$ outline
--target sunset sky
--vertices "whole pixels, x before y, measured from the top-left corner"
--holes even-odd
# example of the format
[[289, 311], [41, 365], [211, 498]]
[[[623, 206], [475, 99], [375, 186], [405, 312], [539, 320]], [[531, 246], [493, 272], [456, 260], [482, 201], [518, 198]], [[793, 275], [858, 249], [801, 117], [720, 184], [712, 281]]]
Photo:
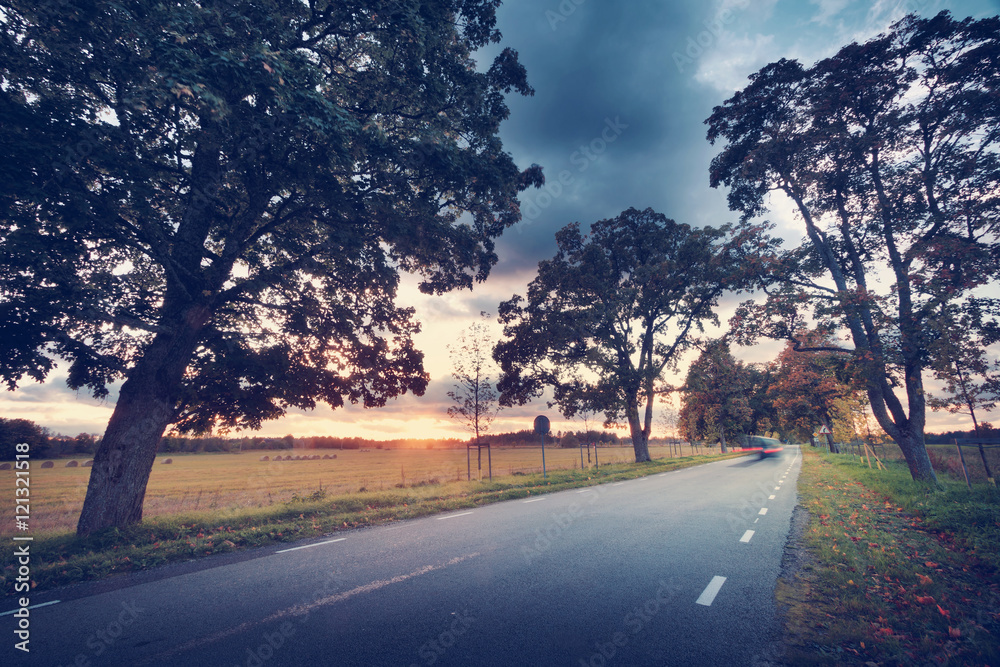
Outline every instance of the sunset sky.
[[[425, 397], [405, 396], [378, 410], [321, 408], [309, 413], [296, 412], [264, 425], [263, 435], [331, 435], [388, 438], [465, 437], [460, 427], [447, 416], [450, 365], [446, 344], [483, 311], [496, 315], [498, 303], [524, 291], [540, 261], [555, 254], [554, 232], [571, 222], [590, 223], [615, 216], [628, 207], [650, 207], [682, 223], [698, 226], [724, 224], [738, 217], [727, 209], [724, 191], [709, 188], [708, 165], [719, 149], [708, 144], [704, 120], [761, 66], [786, 56], [810, 64], [852, 41], [869, 39], [911, 10], [929, 17], [946, 8], [957, 18], [1000, 15], [998, 0], [939, 1], [765, 0], [631, 0], [506, 0], [498, 11], [503, 43], [480, 57], [480, 67], [486, 67], [500, 47], [516, 48], [536, 94], [528, 98], [509, 96], [511, 116], [500, 131], [505, 147], [522, 169], [535, 162], [543, 166], [548, 186], [522, 194], [523, 221], [497, 242], [500, 259], [488, 282], [468, 291], [435, 298], [418, 293], [414, 279], [404, 278], [400, 302], [414, 306], [424, 329], [416, 340], [432, 380]], [[56, 372], [43, 384], [26, 383], [17, 391], [0, 393], [0, 416], [26, 418], [61, 434], [102, 433], [112, 410], [115, 394], [104, 404], [65, 388], [65, 373]], [[565, 422], [542, 402], [501, 412], [493, 431], [528, 429], [535, 414], [548, 414], [555, 430], [578, 430], [583, 424]], [[789, 243], [797, 243], [802, 235], [786, 201], [774, 201], [769, 217]], [[745, 361], [771, 361], [782, 347], [778, 342], [765, 342], [751, 349], [733, 349]], [[966, 417], [929, 413], [929, 430], [972, 427]], [[719, 312], [724, 326], [734, 306], [746, 297], [725, 298]]]

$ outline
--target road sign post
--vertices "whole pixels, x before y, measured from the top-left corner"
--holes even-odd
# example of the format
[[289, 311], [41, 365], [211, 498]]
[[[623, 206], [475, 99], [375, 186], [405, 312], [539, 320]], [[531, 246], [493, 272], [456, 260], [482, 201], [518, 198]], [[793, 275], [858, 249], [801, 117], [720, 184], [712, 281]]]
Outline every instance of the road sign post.
[[545, 435], [550, 431], [550, 422], [548, 418], [543, 415], [538, 415], [534, 421], [534, 432], [540, 436], [541, 440], [543, 471], [543, 479], [547, 479], [547, 474], [545, 460], [545, 448], [544, 450]]

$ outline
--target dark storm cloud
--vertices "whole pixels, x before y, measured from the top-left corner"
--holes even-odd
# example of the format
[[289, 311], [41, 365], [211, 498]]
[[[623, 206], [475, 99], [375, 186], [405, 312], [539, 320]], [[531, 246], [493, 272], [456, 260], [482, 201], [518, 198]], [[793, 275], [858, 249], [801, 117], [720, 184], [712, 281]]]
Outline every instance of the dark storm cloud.
[[706, 7], [664, 2], [620, 3], [566, 0], [561, 3], [505, 3], [499, 14], [505, 44], [517, 49], [537, 94], [529, 98], [510, 98], [511, 116], [501, 129], [505, 145], [522, 167], [538, 162], [545, 169], [546, 187], [522, 193], [523, 220], [498, 242], [499, 263], [495, 275], [533, 273], [538, 261], [555, 252], [554, 232], [569, 223], [578, 221], [585, 227], [594, 221], [614, 216], [629, 207], [651, 207], [680, 221], [704, 224], [690, 219], [689, 207], [704, 207], [708, 181], [703, 121], [713, 106], [712, 92], [687, 85], [694, 67], [683, 73], [678, 67], [673, 54], [682, 53], [702, 13], [706, 21], [713, 19]]

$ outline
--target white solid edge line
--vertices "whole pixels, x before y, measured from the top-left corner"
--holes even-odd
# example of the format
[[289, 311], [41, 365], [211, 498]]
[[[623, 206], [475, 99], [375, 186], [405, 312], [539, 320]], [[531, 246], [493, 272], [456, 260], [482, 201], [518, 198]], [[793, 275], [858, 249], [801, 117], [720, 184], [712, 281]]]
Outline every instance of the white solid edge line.
[[746, 531], [739, 541], [742, 543], [749, 543], [751, 539], [755, 532], [754, 530], [746, 530]]
[[524, 500], [523, 503], [531, 503], [541, 501], [543, 501], [547, 499], [546, 497], [542, 497], [538, 498], [535, 498], [527, 500]]
[[696, 601], [696, 604], [707, 606], [711, 606], [716, 596], [725, 582], [727, 577], [718, 576], [714, 576], [711, 581]]
[[759, 512], [760, 515], [766, 515], [768, 510], [768, 508], [762, 508]]
[[441, 517], [437, 517], [437, 520], [445, 520], [462, 516], [473, 514], [472, 510], [467, 512], [459, 513]]
[[346, 540], [346, 538], [340, 538], [331, 540], [287, 549], [281, 550], [275, 552], [276, 554], [289, 552], [304, 549], [325, 545]]
[[[61, 600], [56, 600], [29, 606], [28, 605], [27, 609], [32, 610], [40, 608], [57, 604], [61, 602]], [[0, 613], [0, 617], [14, 614], [21, 609], [12, 610]]]

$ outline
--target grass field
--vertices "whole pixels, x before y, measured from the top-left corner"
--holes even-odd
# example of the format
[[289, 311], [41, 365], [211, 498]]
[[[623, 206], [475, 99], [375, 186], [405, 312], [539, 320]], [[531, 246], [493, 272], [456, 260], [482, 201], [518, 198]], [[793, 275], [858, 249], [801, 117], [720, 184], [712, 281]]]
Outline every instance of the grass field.
[[[946, 474], [959, 481], [965, 481], [961, 458], [955, 445], [934, 445], [927, 445], [928, 455], [937, 474]], [[963, 444], [961, 449], [965, 460], [965, 468], [968, 472], [970, 483], [985, 482], [987, 478], [986, 471], [979, 449], [975, 446]], [[875, 445], [874, 452], [880, 459], [904, 463], [903, 453], [898, 446], [892, 443], [885, 445]], [[991, 471], [995, 477], [1000, 475], [1000, 447], [988, 446], [983, 449]], [[855, 456], [862, 451], [857, 445], [854, 449]], [[844, 445], [844, 452], [851, 452], [850, 446]]]
[[[289, 451], [247, 451], [240, 454], [178, 454], [158, 456], [147, 487], [144, 514], [146, 518], [219, 509], [227, 510], [274, 505], [321, 492], [333, 495], [417, 485], [465, 480], [467, 475], [466, 450], [371, 449], [367, 450], [294, 450], [299, 454], [337, 454], [336, 460], [260, 462], [262, 456], [288, 455]], [[41, 468], [41, 461], [31, 462], [31, 530], [36, 537], [75, 531], [91, 468], [66, 468], [68, 459], [56, 462], [53, 468]], [[492, 448], [493, 477], [542, 471], [541, 448]], [[545, 447], [546, 466], [548, 470], [580, 468], [580, 450]], [[624, 463], [635, 460], [632, 447], [602, 447], [598, 453], [600, 464]], [[0, 512], [0, 537], [14, 534], [14, 504], [3, 503]], [[7, 498], [14, 498], [14, 471], [0, 471], [0, 494]], [[671, 457], [669, 447], [652, 445], [649, 452], [654, 459]], [[471, 451], [471, 473], [474, 481], [478, 477], [476, 451]], [[487, 450], [482, 451], [482, 477], [488, 477]], [[683, 446], [683, 454], [688, 455], [690, 447]], [[172, 459], [170, 466], [161, 462]], [[584, 467], [589, 466], [584, 453]]]
[[798, 485], [801, 506], [809, 511], [809, 521], [801, 540], [808, 555], [800, 571], [779, 581], [777, 596], [788, 608], [786, 628], [790, 664], [824, 665], [1000, 665], [1000, 493], [985, 483], [974, 483], [972, 491], [945, 469], [938, 469], [939, 485], [913, 483], [905, 465], [887, 456], [887, 470], [874, 469], [846, 454], [835, 455], [806, 446]]

